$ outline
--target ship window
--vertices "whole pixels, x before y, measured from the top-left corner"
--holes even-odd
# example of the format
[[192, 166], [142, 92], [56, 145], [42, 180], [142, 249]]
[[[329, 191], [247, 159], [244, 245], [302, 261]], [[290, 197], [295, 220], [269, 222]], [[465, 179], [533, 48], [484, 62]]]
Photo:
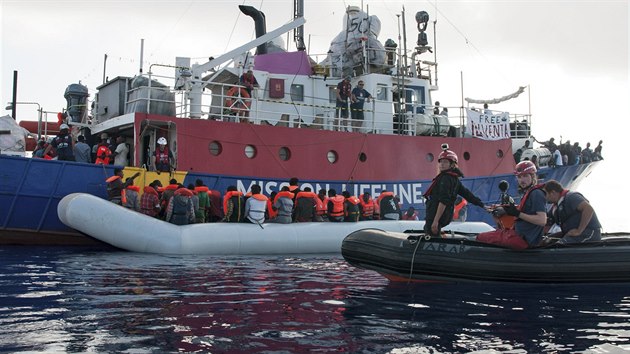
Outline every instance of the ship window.
[[377, 85], [376, 94], [376, 99], [382, 101], [388, 101], [388, 91], [386, 86], [381, 84], [379, 84]]
[[428, 153], [426, 156], [426, 160], [429, 162], [433, 162], [434, 160], [434, 155], [432, 153]]
[[209, 150], [212, 155], [217, 156], [221, 154], [222, 152], [222, 146], [220, 142], [216, 141], [212, 141], [209, 145]]
[[303, 102], [304, 100], [304, 85], [300, 84], [292, 84], [291, 87], [291, 97], [292, 101], [299, 101]]
[[278, 155], [279, 153], [279, 157], [282, 161], [286, 161], [290, 159], [291, 157], [291, 153], [288, 147], [281, 147], [279, 150]]
[[333, 164], [337, 162], [338, 160], [338, 155], [336, 151], [332, 150], [330, 150], [327, 154], [327, 158], [330, 163]]
[[466, 161], [470, 160], [470, 153], [468, 152], [464, 152], [463, 156]]
[[255, 156], [256, 158], [257, 151], [256, 147], [252, 145], [247, 145], [245, 148], [245, 156], [248, 158], [253, 159]]
[[367, 159], [367, 157], [365, 153], [363, 152], [362, 151], [359, 155], [359, 159], [361, 162], [365, 162]]
[[501, 149], [500, 148], [497, 152], [497, 157], [499, 158], [503, 158], [504, 154], [503, 150]]

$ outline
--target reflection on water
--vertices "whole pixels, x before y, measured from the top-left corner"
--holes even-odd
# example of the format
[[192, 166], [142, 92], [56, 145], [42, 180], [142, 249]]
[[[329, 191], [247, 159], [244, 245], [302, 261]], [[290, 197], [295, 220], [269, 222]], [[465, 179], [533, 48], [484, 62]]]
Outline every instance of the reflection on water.
[[484, 350], [517, 353], [548, 352], [619, 352], [630, 339], [630, 285], [549, 286], [435, 284], [414, 285], [390, 284], [376, 273], [349, 267], [340, 256], [258, 257], [163, 256], [73, 248], [0, 247], [0, 351], [59, 352], [165, 352], [329, 352], [456, 353]]

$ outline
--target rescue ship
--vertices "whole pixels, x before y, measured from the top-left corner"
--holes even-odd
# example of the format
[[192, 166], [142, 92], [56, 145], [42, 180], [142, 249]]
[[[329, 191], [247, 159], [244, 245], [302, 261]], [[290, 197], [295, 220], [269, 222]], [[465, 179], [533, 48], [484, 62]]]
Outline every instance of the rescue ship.
[[[436, 78], [437, 63], [424, 57], [431, 51], [426, 32], [429, 16], [424, 10], [416, 14], [418, 40], [412, 50], [406, 52], [406, 45], [388, 39], [383, 45], [378, 38], [381, 23], [377, 16], [368, 14], [357, 7], [348, 7], [343, 20], [343, 31], [332, 41], [325, 60], [318, 62], [305, 50], [303, 2], [295, 1], [294, 20], [268, 33], [263, 13], [250, 6], [239, 6], [241, 11], [255, 20], [256, 39], [200, 65], [191, 63], [191, 59], [179, 57], [169, 64], [152, 64], [147, 72], [140, 71], [136, 77], [116, 77], [100, 85], [93, 100], [89, 99], [87, 86], [72, 84], [66, 90], [67, 110], [60, 118], [71, 127], [73, 136], [84, 135], [92, 146], [102, 134], [124, 137], [130, 148], [130, 166], [125, 167], [125, 176], [141, 171], [136, 186], [159, 178], [165, 186], [172, 177], [186, 185], [200, 179], [211, 189], [223, 192], [231, 185], [246, 193], [253, 184], [259, 184], [265, 194], [280, 190], [293, 177], [298, 177], [302, 188], [347, 190], [356, 197], [368, 191], [375, 198], [385, 190], [397, 195], [403, 210], [412, 205], [424, 217], [424, 192], [437, 173], [436, 158], [445, 144], [459, 155], [459, 166], [467, 174], [462, 183], [486, 203], [495, 203], [499, 196], [498, 181], [513, 182], [514, 151], [530, 138], [531, 115], [472, 109], [472, 104], [483, 104], [484, 100], [470, 100], [457, 117], [441, 114], [431, 98], [437, 89]], [[57, 206], [63, 197], [72, 193], [86, 193], [106, 198], [106, 177], [112, 176], [114, 167], [0, 155], [0, 230], [2, 243], [81, 243], [89, 241], [78, 232], [65, 226], [57, 217]], [[338, 83], [347, 77], [354, 88], [360, 81], [373, 97], [362, 106], [363, 119], [354, 126], [351, 119], [336, 121]], [[522, 158], [537, 157], [540, 168], [540, 179], [555, 179], [572, 190], [598, 162], [547, 169], [551, 154], [545, 147], [525, 151]], [[151, 158], [161, 137], [166, 139], [175, 159], [176, 172], [154, 173]], [[467, 220], [492, 223], [492, 217], [480, 208], [470, 207]], [[276, 39], [293, 30], [297, 50], [289, 51], [278, 45]], [[240, 78], [250, 69], [258, 84], [249, 91], [241, 85]], [[516, 183], [510, 183], [510, 193], [516, 196]], [[501, 99], [516, 97], [523, 88]]]

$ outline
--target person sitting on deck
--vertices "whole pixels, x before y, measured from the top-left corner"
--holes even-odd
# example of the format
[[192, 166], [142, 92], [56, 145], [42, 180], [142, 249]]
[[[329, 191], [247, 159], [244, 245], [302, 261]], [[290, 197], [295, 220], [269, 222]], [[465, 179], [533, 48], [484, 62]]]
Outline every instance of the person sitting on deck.
[[182, 185], [180, 185], [173, 195], [168, 204], [167, 208], [165, 221], [169, 222], [176, 225], [185, 225], [195, 223], [195, 212], [192, 199], [193, 193]]
[[107, 185], [107, 189], [108, 197], [109, 201], [119, 205], [125, 205], [126, 203], [125, 189], [132, 184], [134, 179], [140, 175], [140, 172], [138, 172], [131, 177], [127, 179], [123, 184], [122, 180], [123, 174], [123, 169], [114, 169], [114, 175], [106, 179]]
[[140, 212], [146, 215], [153, 217], [158, 217], [161, 207], [160, 202], [160, 198], [157, 190], [161, 183], [157, 180], [156, 180], [144, 188], [143, 192], [144, 192], [140, 199]]
[[251, 185], [251, 195], [245, 203], [245, 209], [244, 213], [245, 217], [244, 221], [247, 222], [260, 225], [265, 222], [265, 213], [271, 209], [271, 204], [268, 198], [261, 193], [261, 188], [258, 184]]
[[305, 187], [303, 191], [298, 192], [295, 201], [294, 218], [294, 222], [307, 222], [316, 221], [317, 209], [317, 205], [319, 200], [316, 194], [312, 192], [311, 187]]
[[345, 206], [345, 198], [342, 196], [337, 194], [335, 189], [330, 189], [328, 192], [328, 197], [327, 210], [328, 220], [331, 222], [344, 222]]
[[224, 216], [222, 221], [227, 222], [239, 222], [243, 221], [245, 204], [243, 194], [242, 192], [238, 191], [236, 186], [228, 186], [226, 193], [223, 198], [223, 206]]
[[272, 209], [277, 212], [276, 216], [273, 220], [274, 223], [288, 224], [292, 222], [292, 216], [294, 204], [293, 200], [294, 198], [294, 193], [290, 192], [288, 186], [284, 186], [281, 190], [275, 197], [273, 202]]

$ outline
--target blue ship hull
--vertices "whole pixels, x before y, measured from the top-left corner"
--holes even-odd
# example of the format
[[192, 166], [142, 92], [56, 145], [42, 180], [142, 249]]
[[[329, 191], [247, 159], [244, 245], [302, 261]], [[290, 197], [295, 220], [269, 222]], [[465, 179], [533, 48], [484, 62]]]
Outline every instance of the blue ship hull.
[[[108, 166], [15, 157], [0, 155], [0, 244], [80, 244], [97, 242], [62, 224], [57, 215], [57, 205], [64, 196], [77, 192], [90, 194], [106, 199], [106, 178], [113, 175], [114, 166]], [[365, 191], [378, 192], [385, 190], [392, 191], [400, 197], [403, 209], [413, 206], [418, 210], [420, 219], [424, 218], [425, 205], [421, 196], [430, 184], [431, 180], [401, 181], [376, 181], [348, 183], [344, 181], [318, 181], [300, 180], [302, 186], [309, 186], [315, 191], [321, 188], [333, 188], [339, 191], [347, 190], [358, 195]], [[209, 188], [223, 192], [232, 184], [245, 191], [254, 183], [261, 185], [265, 194], [281, 188], [287, 181], [256, 178], [252, 176], [232, 176], [186, 173], [183, 184], [187, 185], [200, 178]], [[499, 197], [498, 182], [505, 179], [510, 183], [509, 195], [517, 196], [515, 177], [509, 174], [483, 176], [463, 179], [463, 184], [487, 204], [497, 203]], [[574, 190], [598, 163], [594, 163], [554, 168], [544, 168], [539, 171], [540, 181], [554, 179]], [[474, 206], [469, 206], [467, 221], [481, 221], [493, 225], [492, 217], [486, 211]], [[168, 178], [164, 173], [162, 178]]]

